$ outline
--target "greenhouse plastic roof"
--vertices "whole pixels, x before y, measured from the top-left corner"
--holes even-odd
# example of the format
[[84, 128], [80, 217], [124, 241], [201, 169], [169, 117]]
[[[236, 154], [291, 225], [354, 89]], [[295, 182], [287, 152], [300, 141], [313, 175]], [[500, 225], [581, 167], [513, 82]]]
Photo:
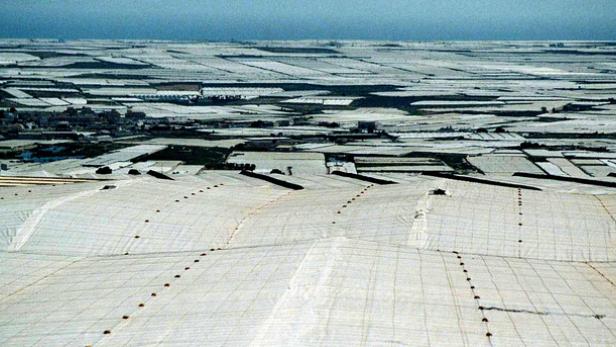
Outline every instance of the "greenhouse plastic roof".
[[0, 346], [131, 346], [244, 345], [267, 346], [312, 345], [530, 345], [616, 345], [616, 270], [614, 248], [616, 202], [613, 193], [568, 193], [547, 189], [539, 191], [419, 176], [391, 175], [396, 184], [380, 185], [355, 178], [326, 175], [275, 176], [305, 187], [296, 191], [267, 181], [222, 170], [168, 180], [143, 177], [115, 181], [75, 183], [53, 186], [0, 188]]

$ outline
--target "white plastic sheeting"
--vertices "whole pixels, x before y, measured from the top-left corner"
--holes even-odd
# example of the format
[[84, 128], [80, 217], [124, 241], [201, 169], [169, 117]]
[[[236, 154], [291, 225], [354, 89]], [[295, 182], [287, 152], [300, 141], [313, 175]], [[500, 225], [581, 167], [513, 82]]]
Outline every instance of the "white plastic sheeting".
[[285, 244], [298, 241], [338, 236], [396, 244], [406, 244], [411, 234], [417, 201], [431, 189], [432, 182], [422, 184], [377, 186], [373, 184], [352, 188], [302, 190], [283, 196], [247, 218], [232, 239], [231, 244], [235, 247], [254, 245]]
[[[300, 184], [311, 176], [312, 183], [306, 185], [309, 189], [292, 191], [261, 180], [232, 173], [217, 172], [170, 181], [145, 177], [124, 181], [89, 183], [49, 187], [24, 187], [5, 190], [0, 203], [0, 216], [4, 216], [0, 238], [4, 250], [66, 255], [95, 255], [154, 252], [280, 244], [338, 236], [436, 250], [447, 250], [481, 254], [576, 261], [610, 261], [615, 259], [616, 199], [611, 194], [598, 195], [543, 192], [448, 180], [418, 180], [392, 185], [378, 185], [348, 178], [341, 180], [306, 175], [288, 180]], [[432, 191], [439, 188], [446, 190], [446, 195], [432, 195]], [[321, 189], [317, 185], [319, 181], [325, 182]]]
[[[381, 186], [352, 178], [322, 175], [292, 176], [295, 183], [307, 182], [305, 190], [294, 191], [226, 170], [179, 178], [173, 181], [144, 177], [128, 180], [54, 186], [1, 188], [0, 213], [3, 221], [2, 248], [0, 252], [0, 346], [46, 346], [243, 345], [266, 346], [314, 345], [466, 345], [470, 346], [495, 345], [616, 345], [616, 267], [613, 258], [616, 199], [614, 195], [573, 194], [525, 190], [449, 180], [395, 175], [401, 183]], [[434, 193], [438, 187], [445, 195]]]
[[257, 171], [269, 172], [276, 169], [288, 174], [294, 174], [298, 173], [309, 174], [321, 174], [326, 173], [325, 156], [321, 153], [287, 152], [252, 152], [234, 151], [227, 158], [227, 163], [244, 164], [254, 164]]
[[[141, 178], [132, 180], [74, 186], [88, 190], [72, 192], [64, 187], [55, 187], [62, 195], [36, 193], [40, 200], [32, 200], [19, 196], [8, 196], [0, 202], [2, 214], [6, 214], [8, 222], [2, 223], [2, 244], [5, 250], [67, 255], [95, 255], [189, 250], [224, 246], [232, 235], [237, 224], [250, 210], [282, 195], [284, 191], [266, 186], [252, 189], [210, 183], [204, 180], [170, 181], [151, 178]], [[22, 188], [19, 193], [28, 195], [27, 190], [36, 191], [40, 188]], [[112, 189], [102, 189], [105, 185]]]
[[155, 153], [164, 149], [168, 146], [160, 145], [137, 145], [135, 146], [127, 147], [113, 152], [107, 153], [97, 157], [84, 161], [83, 165], [96, 166], [101, 166], [113, 164], [119, 162], [124, 162], [150, 154]]
[[99, 183], [92, 184], [84, 183], [82, 184], [72, 184], [59, 186], [55, 187], [47, 186], [8, 188], [1, 188], [0, 193], [0, 250], [7, 250], [10, 246], [17, 234], [17, 232], [22, 226], [32, 215], [36, 211], [49, 202], [58, 199], [90, 189], [97, 189], [103, 186]]
[[[147, 345], [251, 345], [260, 346], [319, 345], [491, 345], [545, 345], [610, 344], [615, 341], [616, 309], [613, 286], [593, 264], [464, 255], [389, 246], [377, 243], [335, 238], [306, 243], [215, 251], [55, 260], [57, 270], [3, 297], [0, 302], [0, 344], [7, 346], [50, 345], [142, 346]], [[41, 266], [29, 258], [19, 259], [10, 254], [0, 253], [1, 257], [17, 265]], [[600, 264], [604, 268], [614, 269], [612, 265]]]
[[481, 254], [549, 259], [586, 261], [595, 260], [599, 261], [616, 260], [616, 224], [614, 220], [616, 207], [607, 208], [616, 205], [613, 195], [591, 195], [555, 193], [455, 182], [442, 182], [441, 187], [447, 190], [448, 195], [426, 195], [418, 205], [415, 222], [413, 226], [413, 241], [408, 244], [423, 248], [456, 251]]
[[543, 172], [540, 168], [535, 165], [524, 156], [487, 155], [480, 156], [471, 156], [467, 158], [469, 162], [485, 173], [502, 174], [512, 174], [516, 172], [524, 172], [529, 173], [542, 174]]

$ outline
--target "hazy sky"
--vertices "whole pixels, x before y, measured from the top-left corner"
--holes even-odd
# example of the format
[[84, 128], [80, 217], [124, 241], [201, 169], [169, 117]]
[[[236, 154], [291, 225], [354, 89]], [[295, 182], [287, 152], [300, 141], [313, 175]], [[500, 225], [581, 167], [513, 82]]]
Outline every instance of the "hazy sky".
[[304, 39], [375, 39], [398, 40], [549, 39], [579, 39], [616, 40], [616, 0], [351, 0], [164, 0], [0, 0], [0, 36], [26, 38], [132, 38], [194, 40]]

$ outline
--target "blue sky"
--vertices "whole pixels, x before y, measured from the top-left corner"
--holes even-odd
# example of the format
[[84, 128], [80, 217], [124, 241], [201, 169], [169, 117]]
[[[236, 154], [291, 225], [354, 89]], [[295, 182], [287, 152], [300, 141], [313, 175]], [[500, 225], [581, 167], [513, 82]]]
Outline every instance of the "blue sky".
[[616, 0], [390, 0], [386, 1], [368, 0], [330, 0], [326, 1], [272, 0], [166, 0], [0, 0], [0, 36], [26, 38], [85, 38], [203, 40], [314, 39], [447, 40], [516, 39], [545, 39], [616, 40]]

